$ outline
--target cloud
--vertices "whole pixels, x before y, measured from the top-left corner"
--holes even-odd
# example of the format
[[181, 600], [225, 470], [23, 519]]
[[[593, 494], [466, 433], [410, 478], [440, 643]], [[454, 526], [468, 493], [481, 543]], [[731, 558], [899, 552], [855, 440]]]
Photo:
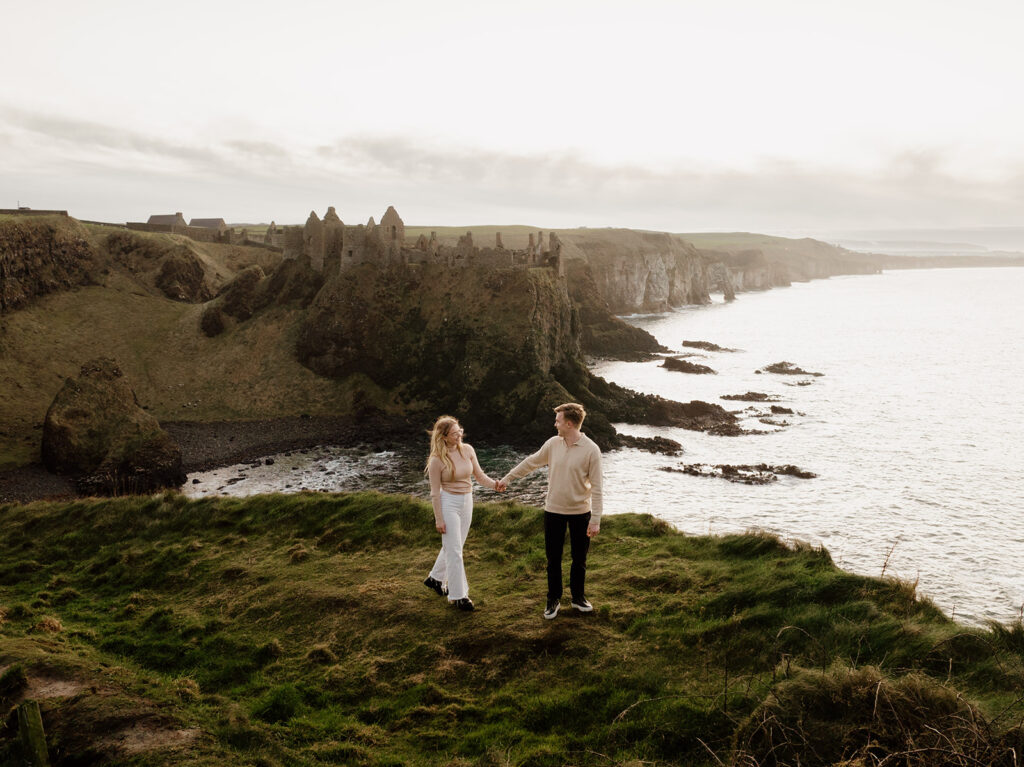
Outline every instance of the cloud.
[[[399, 135], [355, 135], [317, 146], [290, 146], [257, 137], [225, 137], [209, 142], [176, 141], [111, 125], [8, 108], [0, 111], [0, 145], [22, 184], [43, 193], [54, 176], [60, 178], [62, 194], [102, 185], [104, 206], [116, 206], [116, 186], [124, 187], [123, 213], [113, 209], [90, 211], [86, 217], [119, 220], [153, 211], [128, 209], [133, 205], [222, 212], [234, 221], [262, 218], [301, 222], [310, 210], [335, 205], [343, 219], [361, 220], [395, 202], [407, 220], [440, 224], [525, 222], [545, 226], [628, 226], [675, 231], [721, 229], [850, 228], [993, 225], [1019, 221], [1024, 205], [1024, 166], [1008, 167], [1002, 177], [983, 179], [955, 174], [948, 153], [930, 148], [895, 153], [871, 170], [814, 166], [783, 159], [763, 162], [753, 167], [710, 169], [678, 161], [657, 166], [601, 163], [575, 152], [519, 153], [446, 144]], [[95, 196], [80, 190], [81, 199], [66, 197], [60, 204], [73, 212], [97, 204]], [[0, 178], [0, 192], [11, 181]]]

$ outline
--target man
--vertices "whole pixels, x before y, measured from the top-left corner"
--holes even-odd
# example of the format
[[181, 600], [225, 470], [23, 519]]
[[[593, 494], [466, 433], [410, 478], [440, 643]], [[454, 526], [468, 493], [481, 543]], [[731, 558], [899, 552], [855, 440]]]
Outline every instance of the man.
[[539, 451], [528, 457], [510, 471], [498, 484], [497, 489], [504, 490], [510, 480], [520, 478], [545, 465], [549, 467], [548, 488], [545, 501], [544, 523], [548, 586], [545, 619], [553, 619], [558, 614], [563, 587], [562, 576], [562, 561], [566, 528], [569, 532], [571, 557], [570, 586], [572, 608], [589, 613], [594, 609], [585, 596], [586, 560], [590, 539], [598, 535], [603, 508], [601, 454], [597, 445], [580, 431], [586, 413], [582, 405], [568, 402], [555, 408], [555, 428], [558, 434], [545, 442]]

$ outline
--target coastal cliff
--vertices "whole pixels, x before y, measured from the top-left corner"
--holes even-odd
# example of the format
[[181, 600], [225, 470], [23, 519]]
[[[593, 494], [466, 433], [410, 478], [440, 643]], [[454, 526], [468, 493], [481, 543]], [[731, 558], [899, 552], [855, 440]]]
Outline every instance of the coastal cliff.
[[558, 234], [563, 244], [563, 257], [581, 259], [589, 265], [596, 285], [611, 311], [617, 314], [665, 311], [678, 305], [709, 303], [709, 279], [707, 263], [694, 246], [667, 233], [638, 231], [622, 229], [602, 229], [598, 230], [559, 230]]
[[841, 275], [878, 273], [885, 265], [885, 257], [851, 251], [844, 248], [809, 238], [795, 239], [748, 233], [696, 233], [675, 235], [693, 244], [707, 262], [717, 267], [715, 289], [734, 293], [788, 286], [792, 283]]
[[546, 435], [550, 428], [547, 406], [571, 398], [551, 372], [579, 356], [579, 320], [561, 282], [550, 269], [498, 270], [472, 266], [455, 271], [432, 263], [393, 269], [365, 264], [328, 278], [301, 326], [296, 347], [299, 360], [319, 375], [338, 380], [360, 374], [394, 395], [403, 410], [422, 417], [443, 412], [457, 413], [475, 433], [498, 434], [511, 425], [530, 427]]
[[620, 446], [620, 439], [610, 421], [674, 425], [693, 429], [734, 428], [735, 416], [716, 405], [678, 403], [624, 389], [588, 373], [582, 359], [580, 312], [569, 293], [565, 280], [550, 268], [504, 269], [476, 266], [451, 269], [435, 263], [386, 268], [367, 264], [329, 276], [300, 326], [296, 348], [298, 359], [317, 374], [339, 381], [361, 376], [391, 395], [394, 409], [409, 421], [426, 423], [444, 411], [458, 416], [475, 436], [530, 445], [551, 435], [552, 408], [563, 401], [580, 401], [590, 410], [585, 429], [604, 449]]
[[[685, 234], [610, 228], [553, 229], [561, 244], [561, 257], [568, 266], [576, 260], [586, 264], [597, 292], [607, 309], [615, 315], [667, 311], [674, 307], [709, 303], [711, 292], [722, 292], [728, 300], [743, 292], [787, 286], [794, 282], [848, 274], [874, 274], [887, 266], [887, 257], [853, 251], [809, 238], [795, 239], [748, 233], [703, 233]], [[528, 239], [544, 236], [531, 227], [516, 226], [469, 227], [482, 241], [496, 235], [506, 248], [526, 247]], [[453, 247], [468, 227], [406, 227], [406, 236], [430, 235], [440, 242]]]

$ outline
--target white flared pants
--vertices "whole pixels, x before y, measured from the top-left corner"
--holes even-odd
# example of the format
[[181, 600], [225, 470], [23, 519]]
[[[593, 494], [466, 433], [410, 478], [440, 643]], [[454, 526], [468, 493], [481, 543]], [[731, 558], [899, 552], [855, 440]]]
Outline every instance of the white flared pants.
[[468, 596], [468, 587], [463, 558], [463, 548], [472, 521], [473, 497], [472, 493], [456, 494], [441, 490], [441, 509], [446, 531], [442, 536], [442, 547], [430, 573], [431, 577], [443, 583], [447, 581], [449, 600], [454, 601]]

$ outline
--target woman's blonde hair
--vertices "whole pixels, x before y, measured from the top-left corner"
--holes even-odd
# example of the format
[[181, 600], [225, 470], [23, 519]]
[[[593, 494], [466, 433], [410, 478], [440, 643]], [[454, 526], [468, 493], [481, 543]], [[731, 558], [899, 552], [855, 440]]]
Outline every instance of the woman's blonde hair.
[[[451, 475], [454, 475], [454, 464], [448, 453], [448, 447], [445, 439], [453, 426], [459, 426], [458, 420], [452, 416], [442, 415], [436, 420], [431, 432], [430, 451], [424, 471], [426, 475], [429, 471], [430, 459], [436, 456], [440, 459], [443, 465]], [[461, 436], [456, 446], [461, 456]]]

